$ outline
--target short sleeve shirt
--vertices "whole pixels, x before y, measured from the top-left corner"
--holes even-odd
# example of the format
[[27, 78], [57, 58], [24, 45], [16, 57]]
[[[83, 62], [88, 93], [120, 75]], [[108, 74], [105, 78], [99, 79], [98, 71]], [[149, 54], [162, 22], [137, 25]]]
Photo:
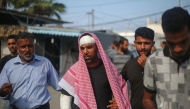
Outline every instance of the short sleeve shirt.
[[160, 104], [158, 104], [159, 109], [189, 109], [190, 107], [190, 60], [189, 58], [185, 61], [179, 65], [176, 61], [169, 57], [164, 54], [163, 50], [161, 51], [159, 51], [151, 55], [147, 60], [144, 71], [144, 86], [146, 91], [151, 92], [156, 92], [159, 98], [160, 102]]

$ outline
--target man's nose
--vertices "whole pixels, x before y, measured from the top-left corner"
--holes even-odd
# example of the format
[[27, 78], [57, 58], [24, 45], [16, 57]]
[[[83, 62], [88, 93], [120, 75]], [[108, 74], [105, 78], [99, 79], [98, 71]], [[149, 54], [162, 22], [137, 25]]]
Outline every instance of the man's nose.
[[88, 54], [88, 50], [86, 49], [84, 49], [84, 54]]
[[178, 45], [177, 44], [174, 48], [174, 52], [178, 53], [182, 51], [182, 47], [181, 47]]
[[29, 47], [27, 45], [25, 48], [25, 51], [29, 51]]
[[141, 44], [141, 49], [144, 49], [145, 48], [145, 44]]

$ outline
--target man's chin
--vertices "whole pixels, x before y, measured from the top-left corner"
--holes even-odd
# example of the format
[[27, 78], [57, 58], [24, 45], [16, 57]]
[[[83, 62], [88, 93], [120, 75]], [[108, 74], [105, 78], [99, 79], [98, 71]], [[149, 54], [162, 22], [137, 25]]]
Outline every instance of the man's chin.
[[26, 57], [25, 55], [24, 59], [28, 61], [32, 59], [33, 56], [28, 56]]
[[140, 53], [140, 56], [145, 55], [143, 56], [148, 56], [148, 53]]
[[92, 62], [90, 61], [92, 60], [87, 59], [85, 61], [87, 64]]

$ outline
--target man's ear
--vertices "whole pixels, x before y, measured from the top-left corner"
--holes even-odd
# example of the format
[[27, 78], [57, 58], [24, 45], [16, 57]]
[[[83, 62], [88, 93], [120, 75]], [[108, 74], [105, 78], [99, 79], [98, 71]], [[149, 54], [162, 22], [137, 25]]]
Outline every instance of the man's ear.
[[136, 49], [136, 43], [134, 39], [134, 45]]
[[19, 51], [17, 45], [16, 46], [16, 50], [18, 54]]
[[120, 43], [119, 46], [120, 47], [123, 45]]
[[155, 41], [153, 41], [153, 47], [155, 45]]

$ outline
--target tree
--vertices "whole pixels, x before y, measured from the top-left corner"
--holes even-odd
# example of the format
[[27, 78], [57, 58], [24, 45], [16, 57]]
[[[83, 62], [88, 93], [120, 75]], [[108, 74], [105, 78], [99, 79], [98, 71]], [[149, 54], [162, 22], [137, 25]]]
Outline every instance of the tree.
[[59, 14], [59, 13], [63, 13], [65, 12], [65, 8], [66, 8], [64, 4], [58, 3], [53, 3], [53, 0], [10, 0], [10, 2], [14, 7], [16, 9], [20, 10], [24, 12], [36, 14], [42, 15], [46, 15], [50, 17], [55, 15], [58, 19], [61, 19], [60, 15]]
[[0, 6], [1, 8], [5, 8], [7, 3], [7, 0], [0, 0]]

